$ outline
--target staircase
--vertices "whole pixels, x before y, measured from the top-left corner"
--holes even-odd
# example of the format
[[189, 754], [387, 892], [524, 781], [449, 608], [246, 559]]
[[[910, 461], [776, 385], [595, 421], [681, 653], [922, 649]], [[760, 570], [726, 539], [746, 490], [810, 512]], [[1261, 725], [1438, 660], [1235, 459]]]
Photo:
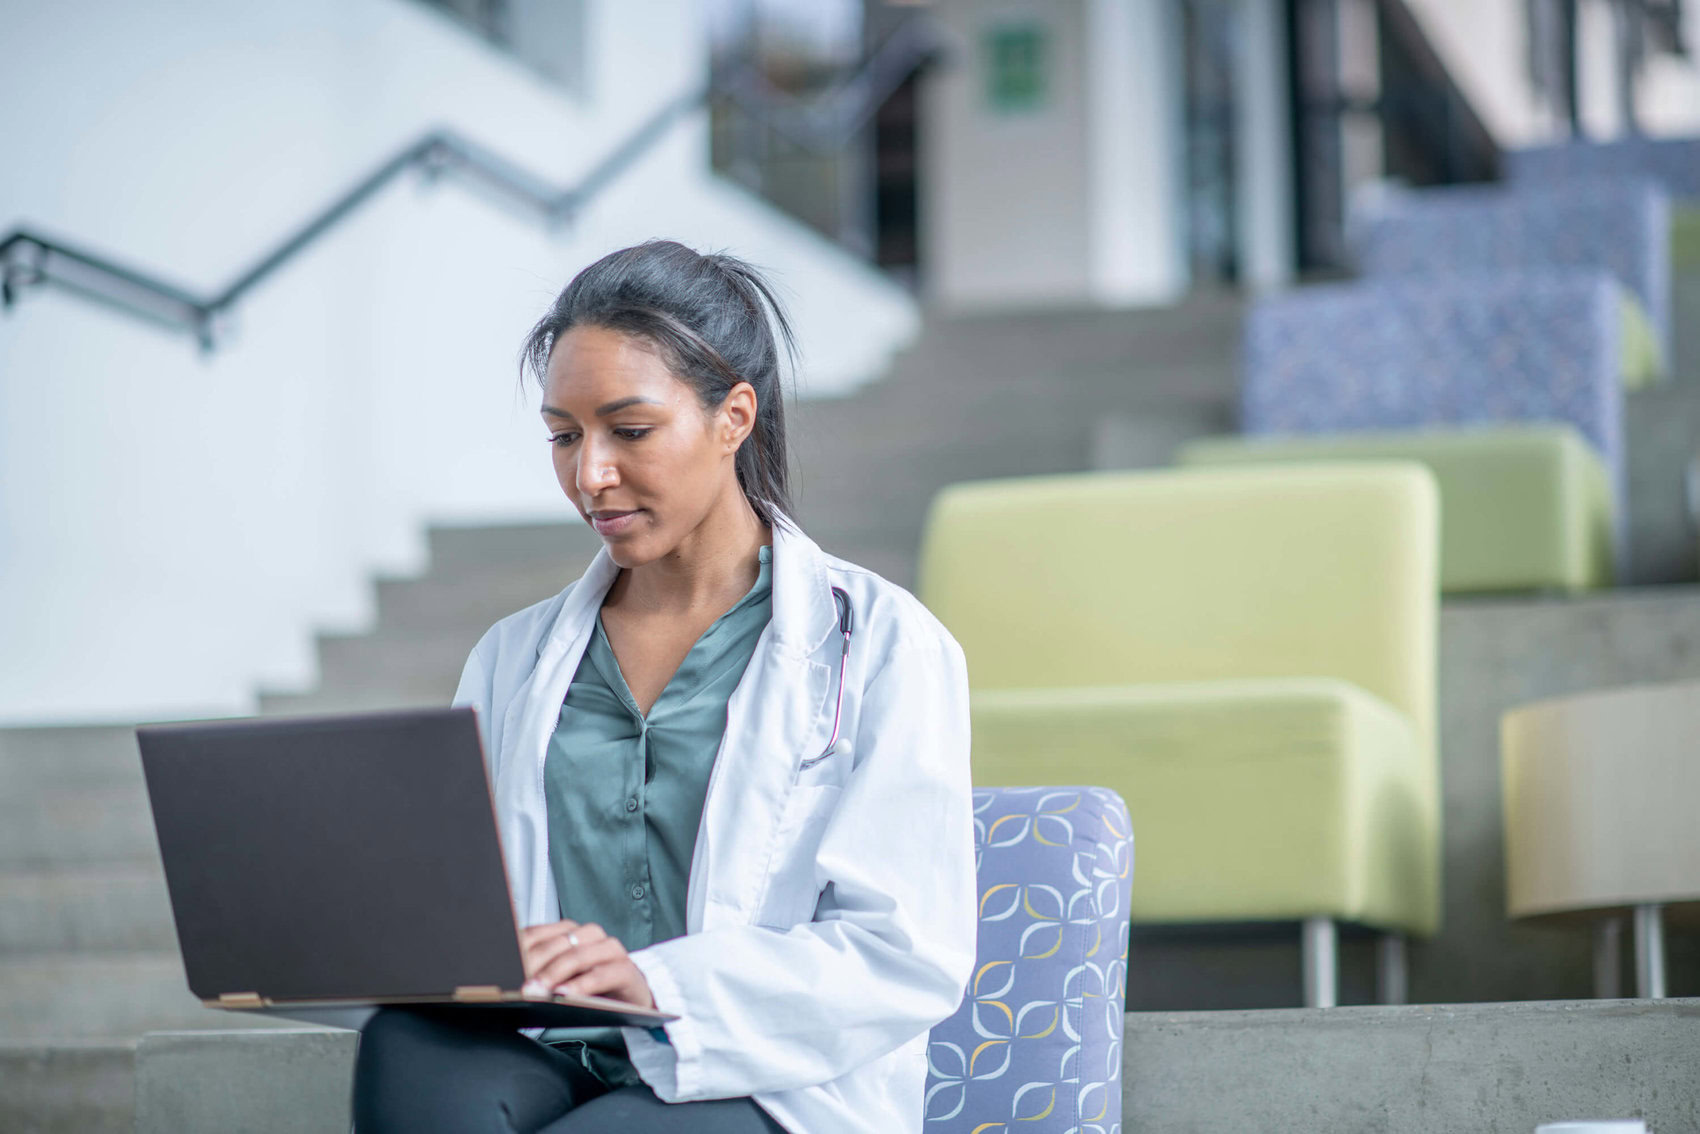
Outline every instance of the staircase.
[[[911, 587], [924, 512], [937, 488], [962, 479], [1163, 463], [1174, 443], [1232, 427], [1241, 305], [1234, 297], [1205, 294], [1167, 312], [1060, 312], [933, 321], [885, 381], [846, 399], [804, 402], [791, 417], [801, 523], [826, 548]], [[0, 1131], [128, 1130], [135, 1040], [150, 1029], [268, 1027], [268, 1021], [202, 1010], [183, 985], [131, 731], [120, 726], [0, 730]], [[1590, 994], [1586, 936], [1508, 927], [1501, 908], [1496, 723], [1509, 704], [1595, 685], [1700, 676], [1700, 586], [1695, 586], [1694, 539], [1681, 514], [1681, 472], [1700, 435], [1700, 382], [1634, 394], [1630, 403], [1631, 503], [1637, 571], [1660, 584], [1571, 600], [1543, 597], [1448, 602], [1443, 616], [1441, 670], [1448, 896], [1444, 934], [1411, 950], [1412, 995], [1423, 1002], [1579, 998]], [[599, 544], [574, 518], [557, 525], [433, 529], [429, 571], [420, 578], [379, 580], [372, 632], [319, 639], [320, 681], [312, 691], [273, 691], [262, 698], [265, 713], [331, 712], [447, 702], [470, 647], [495, 619], [556, 592], [583, 570]], [[1189, 940], [1137, 938], [1129, 1010], [1285, 1007], [1299, 1002], [1296, 932]], [[1700, 941], [1673, 929], [1669, 945], [1672, 992], [1700, 994]], [[1368, 941], [1343, 941], [1343, 1000], [1370, 999]]]

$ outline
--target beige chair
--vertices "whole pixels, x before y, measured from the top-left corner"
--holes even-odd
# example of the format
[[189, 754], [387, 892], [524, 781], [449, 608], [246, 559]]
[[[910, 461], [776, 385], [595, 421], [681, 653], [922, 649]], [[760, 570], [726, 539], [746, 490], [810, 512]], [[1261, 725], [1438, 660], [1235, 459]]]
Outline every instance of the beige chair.
[[1503, 715], [1501, 730], [1509, 917], [1594, 923], [1596, 995], [1616, 996], [1622, 913], [1633, 911], [1638, 996], [1665, 996], [1663, 920], [1667, 906], [1694, 913], [1700, 903], [1700, 681], [1593, 692], [1519, 707]]

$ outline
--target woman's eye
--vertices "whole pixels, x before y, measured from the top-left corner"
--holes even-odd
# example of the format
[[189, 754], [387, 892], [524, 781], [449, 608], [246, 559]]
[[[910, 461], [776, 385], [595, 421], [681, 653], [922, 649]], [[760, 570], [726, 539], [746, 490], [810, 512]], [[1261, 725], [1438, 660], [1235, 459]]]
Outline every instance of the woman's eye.
[[626, 440], [637, 440], [648, 435], [652, 430], [648, 428], [623, 427], [614, 429], [615, 435]]
[[568, 446], [575, 442], [578, 438], [577, 433], [564, 432], [554, 434], [549, 437], [551, 444], [558, 446]]

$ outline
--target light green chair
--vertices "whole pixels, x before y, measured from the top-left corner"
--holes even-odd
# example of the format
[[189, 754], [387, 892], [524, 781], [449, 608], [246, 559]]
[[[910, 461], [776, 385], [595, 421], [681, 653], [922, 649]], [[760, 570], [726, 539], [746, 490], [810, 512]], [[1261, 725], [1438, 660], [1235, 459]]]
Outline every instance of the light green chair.
[[1440, 910], [1439, 776], [1435, 750], [1437, 495], [1432, 474], [1414, 462], [1080, 475], [960, 484], [938, 496], [926, 527], [920, 571], [921, 596], [965, 648], [972, 691], [973, 765], [976, 784], [1083, 783], [1112, 786], [1129, 805], [1141, 865], [1131, 908], [1135, 924], [1302, 922], [1307, 1004], [1334, 1003], [1337, 921], [1382, 930], [1382, 999], [1403, 1000], [1403, 934], [1433, 934]]
[[1347, 460], [1418, 460], [1436, 476], [1442, 500], [1440, 582], [1445, 593], [1559, 590], [1573, 592], [1610, 585], [1613, 577], [1614, 506], [1609, 474], [1602, 459], [1572, 426], [1556, 424], [1317, 435], [1298, 437], [1224, 437], [1195, 442], [1182, 448], [1177, 461], [1187, 467]]

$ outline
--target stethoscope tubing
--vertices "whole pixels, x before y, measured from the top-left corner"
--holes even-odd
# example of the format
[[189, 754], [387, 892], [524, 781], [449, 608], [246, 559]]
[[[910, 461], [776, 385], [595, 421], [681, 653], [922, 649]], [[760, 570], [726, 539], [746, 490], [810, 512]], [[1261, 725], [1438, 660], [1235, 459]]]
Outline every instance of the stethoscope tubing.
[[800, 764], [800, 770], [806, 770], [819, 764], [834, 754], [839, 739], [845, 680], [853, 630], [853, 608], [848, 594], [841, 588], [834, 586], [831, 590], [839, 611], [839, 629], [842, 641], [834, 717], [829, 741], [821, 754]]

